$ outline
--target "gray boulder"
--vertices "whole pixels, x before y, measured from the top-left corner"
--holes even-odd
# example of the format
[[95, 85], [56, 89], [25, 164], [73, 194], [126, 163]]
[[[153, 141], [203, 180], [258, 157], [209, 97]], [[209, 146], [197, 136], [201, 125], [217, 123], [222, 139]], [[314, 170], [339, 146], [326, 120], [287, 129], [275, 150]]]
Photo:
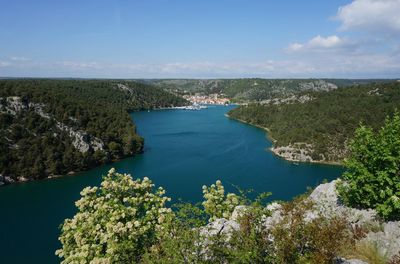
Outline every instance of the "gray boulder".
[[339, 215], [346, 216], [350, 224], [366, 224], [377, 223], [378, 219], [376, 211], [372, 209], [361, 209], [351, 208], [346, 206], [342, 204], [337, 194], [336, 185], [340, 180], [335, 180], [328, 183], [322, 184], [316, 187], [309, 197], [315, 204], [315, 210], [323, 216], [330, 217], [335, 215]]
[[248, 209], [248, 207], [243, 205], [238, 205], [240, 206], [236, 206], [230, 218], [230, 220], [237, 222], [239, 221], [240, 217], [241, 217], [245, 214], [247, 209]]
[[376, 245], [377, 248], [380, 254], [389, 258], [389, 259], [400, 252], [400, 221], [392, 222], [383, 223], [382, 231], [376, 232], [372, 232], [368, 233], [366, 237], [362, 240]]
[[200, 234], [204, 237], [206, 238], [217, 235], [226, 235], [227, 239], [229, 239], [233, 231], [235, 231], [239, 230], [240, 226], [236, 221], [224, 219], [224, 218], [216, 219], [216, 220], [212, 222], [205, 226], [200, 229]]
[[339, 258], [336, 260], [336, 264], [368, 264], [368, 263], [358, 259], [350, 259], [348, 260], [343, 258]]

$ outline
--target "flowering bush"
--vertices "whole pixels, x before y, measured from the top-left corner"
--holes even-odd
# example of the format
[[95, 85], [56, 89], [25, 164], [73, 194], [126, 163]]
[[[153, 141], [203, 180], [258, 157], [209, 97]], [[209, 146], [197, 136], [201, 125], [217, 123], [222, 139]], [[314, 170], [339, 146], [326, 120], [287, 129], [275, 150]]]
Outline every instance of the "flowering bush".
[[130, 175], [117, 173], [112, 168], [99, 187], [87, 187], [81, 192], [82, 198], [76, 202], [78, 213], [71, 219], [66, 219], [62, 226], [62, 232], [59, 239], [63, 245], [62, 249], [56, 250], [56, 255], [64, 259], [61, 263], [136, 263], [147, 248], [154, 244], [158, 237], [162, 235], [165, 223], [172, 217], [171, 209], [165, 208], [165, 203], [171, 199], [164, 196], [165, 192], [161, 187], [154, 192], [154, 184], [147, 178], [133, 180]]
[[215, 220], [219, 218], [229, 218], [237, 205], [239, 205], [239, 196], [233, 193], [229, 193], [225, 196], [225, 191], [221, 181], [217, 180], [215, 185], [214, 183], [209, 187], [203, 185], [203, 196], [205, 200], [202, 204], [203, 204], [205, 211], [210, 217], [209, 221]]

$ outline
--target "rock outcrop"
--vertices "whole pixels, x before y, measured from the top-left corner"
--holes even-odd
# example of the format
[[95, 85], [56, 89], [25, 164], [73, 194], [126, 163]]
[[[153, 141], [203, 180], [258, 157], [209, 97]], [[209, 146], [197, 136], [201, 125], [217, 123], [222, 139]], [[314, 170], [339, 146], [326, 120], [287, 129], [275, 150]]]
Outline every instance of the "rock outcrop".
[[300, 83], [299, 85], [301, 89], [302, 90], [321, 91], [328, 91], [333, 90], [338, 88], [337, 85], [334, 84], [323, 80], [315, 80], [315, 81], [303, 83]]
[[291, 96], [286, 98], [276, 98], [260, 101], [261, 104], [269, 104], [276, 105], [287, 104], [300, 103], [304, 103], [313, 100], [313, 99], [311, 96], [307, 95], [302, 95], [300, 96], [294, 95]]
[[283, 146], [275, 147], [270, 148], [271, 152], [272, 152], [276, 155], [289, 161], [310, 162], [314, 162], [313, 158], [311, 157], [312, 149], [312, 145], [304, 143], [295, 143], [295, 144], [287, 146]]
[[[375, 246], [380, 254], [390, 259], [400, 252], [400, 221], [392, 222], [382, 222], [379, 218], [375, 210], [369, 209], [365, 210], [348, 207], [342, 204], [337, 194], [336, 185], [339, 180], [334, 181], [317, 186], [307, 199], [312, 202], [312, 209], [306, 212], [304, 221], [310, 221], [320, 216], [328, 217], [339, 216], [345, 216], [348, 222], [349, 226], [363, 225], [373, 227], [366, 235], [360, 242], [367, 242]], [[231, 235], [231, 233], [240, 229], [239, 219], [246, 211], [248, 207], [244, 206], [237, 206], [229, 219], [217, 219], [201, 229], [201, 233], [206, 239], [217, 234], [223, 234], [228, 240]], [[272, 228], [282, 220], [282, 206], [275, 202], [268, 205], [267, 208], [271, 215], [265, 217], [262, 228], [266, 230]], [[346, 259], [338, 257], [336, 264], [365, 264], [366, 262], [356, 259]]]
[[336, 186], [339, 180], [335, 180], [328, 183], [322, 184], [316, 187], [309, 197], [315, 204], [315, 210], [322, 214], [322, 215], [326, 217], [330, 217], [334, 215], [346, 215], [349, 223], [356, 224], [378, 224], [379, 220], [376, 211], [371, 209], [365, 210], [347, 207], [348, 206], [343, 205], [339, 198], [337, 193]]
[[[13, 97], [0, 98], [0, 112], [7, 113], [15, 116], [20, 112], [29, 110], [34, 112], [43, 118], [48, 119], [53, 119], [55, 122], [58, 129], [68, 134], [72, 141], [73, 146], [81, 152], [84, 153], [92, 149], [95, 151], [98, 150], [104, 150], [104, 144], [101, 139], [100, 139], [81, 130], [76, 129], [54, 119], [51, 115], [44, 111], [45, 106], [46, 105], [27, 101], [23, 101], [21, 97], [15, 96], [11, 96]], [[69, 119], [74, 120], [74, 118], [72, 117]]]

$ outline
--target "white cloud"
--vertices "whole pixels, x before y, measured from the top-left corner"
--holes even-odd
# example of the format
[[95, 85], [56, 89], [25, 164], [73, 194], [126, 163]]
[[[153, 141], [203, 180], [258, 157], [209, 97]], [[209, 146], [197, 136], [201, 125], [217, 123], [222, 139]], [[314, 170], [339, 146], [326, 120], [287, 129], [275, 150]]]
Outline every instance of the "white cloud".
[[61, 77], [115, 78], [229, 78], [252, 77], [277, 78], [307, 78], [311, 77], [320, 78], [324, 77], [349, 78], [397, 78], [400, 71], [400, 61], [398, 55], [388, 54], [338, 54], [334, 56], [328, 53], [322, 53], [317, 56], [301, 56], [278, 60], [269, 60], [249, 63], [239, 62], [194, 62], [190, 63], [176, 62], [161, 64], [140, 64], [132, 63], [122, 64], [66, 61], [57, 63], [48, 63], [26, 64], [23, 71], [11, 71], [17, 66], [8, 64], [0, 68], [0, 76]]
[[400, 33], [400, 0], [355, 0], [351, 3], [339, 8], [336, 18], [342, 22], [340, 29], [343, 30], [363, 30], [387, 34]]
[[31, 59], [25, 57], [13, 56], [14, 57], [10, 57], [10, 60], [14, 61], [23, 62], [30, 61]]
[[304, 46], [303, 44], [297, 43], [292, 43], [292, 45], [291, 43], [287, 49], [289, 51], [297, 51], [301, 50]]
[[330, 48], [337, 47], [343, 44], [344, 42], [342, 39], [335, 35], [329, 36], [325, 38], [318, 35], [309, 41], [309, 43], [308, 43], [310, 47], [323, 48]]
[[348, 49], [354, 47], [353, 43], [352, 43], [346, 39], [341, 38], [335, 35], [324, 37], [317, 35], [317, 36], [309, 40], [308, 42], [304, 43], [293, 43], [289, 45], [286, 49], [286, 51], [290, 52], [307, 51], [317, 51], [333, 49]]
[[61, 67], [74, 70], [91, 69], [99, 69], [103, 66], [100, 65], [96, 62], [82, 62], [64, 61], [60, 61], [62, 62], [58, 62], [54, 65]]
[[7, 67], [11, 65], [12, 64], [6, 61], [0, 61], [0, 67]]
[[292, 65], [287, 66], [288, 71], [293, 69], [299, 74], [311, 74], [311, 77], [323, 74], [328, 77], [332, 76], [337, 77], [373, 78], [377, 77], [386, 78], [398, 78], [400, 71], [400, 0], [353, 0], [352, 2], [339, 8], [335, 18], [341, 22], [339, 31], [347, 31], [345, 36], [334, 34], [326, 37], [319, 35], [303, 43], [292, 43], [286, 49], [288, 57], [287, 61], [291, 61], [295, 64], [299, 66], [295, 70]]

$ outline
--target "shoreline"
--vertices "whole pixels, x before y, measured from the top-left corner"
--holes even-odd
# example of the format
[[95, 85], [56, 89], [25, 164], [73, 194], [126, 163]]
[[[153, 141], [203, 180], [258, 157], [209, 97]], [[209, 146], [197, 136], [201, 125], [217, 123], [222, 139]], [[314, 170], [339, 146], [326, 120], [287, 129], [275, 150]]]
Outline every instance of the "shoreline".
[[[0, 188], [3, 187], [16, 184], [21, 184], [40, 181], [57, 179], [59, 178], [73, 176], [77, 176], [81, 173], [88, 171], [92, 169], [117, 162], [127, 158], [133, 157], [139, 154], [143, 154], [143, 151], [140, 151], [140, 152], [125, 156], [118, 159], [115, 159], [108, 162], [107, 163], [103, 163], [97, 164], [84, 170], [80, 170], [70, 171], [65, 174], [57, 175], [49, 175], [45, 177], [36, 179], [31, 178], [19, 177], [17, 175], [17, 180], [7, 181], [0, 181]], [[146, 109], [127, 111], [129, 114], [132, 113], [139, 111], [149, 111], [170, 110], [174, 110], [183, 109], [180, 107], [186, 107], [184, 106], [173, 106], [171, 107], [162, 107], [150, 109]], [[7, 175], [1, 175], [5, 180], [5, 177], [11, 177]]]
[[307, 163], [316, 164], [327, 165], [338, 166], [342, 166], [344, 165], [340, 162], [336, 161], [321, 161], [315, 160], [305, 161], [293, 159], [288, 159], [278, 154], [274, 151], [275, 146], [274, 146], [277, 140], [272, 137], [271, 135], [271, 131], [267, 128], [259, 125], [253, 124], [244, 120], [235, 118], [232, 117], [227, 114], [223, 114], [228, 118], [249, 125], [259, 128], [265, 131], [267, 139], [268, 139], [272, 142], [273, 146], [266, 149], [269, 151], [279, 158], [292, 163]]
[[[190, 107], [194, 105], [192, 104], [188, 104], [190, 105], [180, 106], [164, 107], [149, 109], [137, 110], [140, 111], [149, 111], [166, 110], [194, 110], [192, 109], [188, 109], [185, 107]], [[198, 104], [201, 106], [226, 106], [237, 105], [233, 103], [231, 104]]]
[[[276, 153], [273, 149], [274, 145], [277, 140], [271, 136], [271, 131], [267, 128], [259, 125], [253, 124], [244, 120], [231, 117], [227, 113], [223, 115], [230, 119], [264, 130], [267, 138], [269, 140], [272, 142], [272, 147], [267, 148], [266, 150], [269, 151], [279, 158], [292, 163], [308, 163], [326, 165], [343, 166], [343, 164], [339, 162], [317, 161], [316, 160], [306, 161], [292, 159], [288, 159]], [[32, 179], [22, 178], [22, 180], [14, 180], [13, 182], [9, 182], [1, 181], [0, 188], [5, 186], [17, 184], [21, 184], [36, 181], [49, 180], [56, 179], [64, 177], [72, 176], [76, 176], [83, 172], [106, 165], [123, 160], [123, 159], [135, 156], [143, 152], [139, 152], [132, 155], [130, 155], [117, 159], [111, 161], [106, 163], [96, 165], [85, 170], [71, 171], [65, 174], [57, 175], [50, 175], [46, 177], [38, 179]], [[151, 111], [156, 110], [175, 110], [180, 108], [172, 107], [167, 108], [159, 108], [151, 109]], [[222, 106], [237, 105], [235, 104], [230, 104], [228, 105], [219, 105]], [[8, 177], [3, 175], [2, 174], [3, 178]], [[144, 109], [139, 111], [145, 111]], [[21, 178], [20, 176], [16, 179]]]
[[[79, 176], [80, 173], [86, 172], [93, 169], [98, 168], [102, 166], [109, 165], [122, 160], [133, 157], [139, 154], [141, 154], [144, 152], [140, 152], [132, 155], [125, 156], [119, 159], [115, 159], [110, 161], [106, 163], [102, 163], [86, 169], [84, 170], [69, 171], [68, 173], [59, 175], [49, 175], [43, 178], [35, 179], [31, 179], [22, 177], [24, 179], [22, 180], [15, 180], [11, 182], [7, 182], [3, 181], [0, 185], [0, 189], [3, 187], [16, 184], [22, 184], [31, 182], [35, 182], [47, 180], [52, 180], [67, 177]], [[21, 177], [16, 177], [18, 178], [16, 179], [21, 178]], [[8, 176], [3, 176], [3, 178]]]

